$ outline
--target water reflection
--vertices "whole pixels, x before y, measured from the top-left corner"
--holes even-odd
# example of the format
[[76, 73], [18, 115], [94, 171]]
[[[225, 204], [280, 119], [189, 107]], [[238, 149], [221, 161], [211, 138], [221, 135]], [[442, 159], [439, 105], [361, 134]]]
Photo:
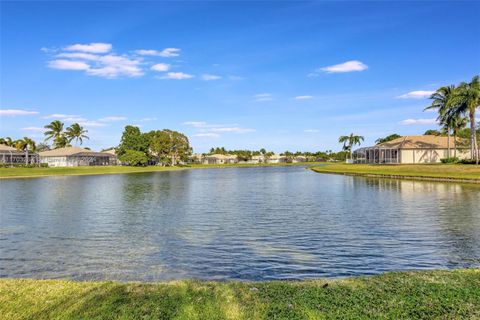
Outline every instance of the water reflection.
[[480, 266], [480, 201], [480, 187], [475, 185], [401, 180], [375, 179], [318, 174], [298, 167], [269, 167], [263, 168], [212, 169], [121, 175], [64, 177], [0, 181], [0, 276], [5, 277], [140, 280], [191, 278], [214, 279], [296, 279], [378, 273], [389, 270]]

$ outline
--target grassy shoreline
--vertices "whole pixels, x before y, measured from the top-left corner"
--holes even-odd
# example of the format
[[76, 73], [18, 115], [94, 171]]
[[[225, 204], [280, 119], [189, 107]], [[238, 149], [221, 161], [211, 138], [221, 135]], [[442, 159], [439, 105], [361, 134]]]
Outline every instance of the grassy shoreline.
[[320, 166], [312, 166], [312, 170], [319, 173], [326, 173], [363, 176], [372, 177], [380, 177], [402, 179], [410, 179], [455, 182], [480, 183], [480, 166], [473, 165], [451, 164], [430, 164], [408, 165], [382, 165], [360, 164], [327, 164]]
[[178, 167], [169, 167], [153, 166], [141, 167], [119, 166], [97, 166], [44, 168], [0, 168], [0, 179], [31, 178], [47, 177], [51, 176], [84, 175], [118, 174], [157, 172], [174, 171], [190, 169], [223, 168], [252, 167], [281, 166], [311, 166], [321, 164], [317, 162], [310, 162], [306, 163], [291, 163], [287, 164], [283, 163], [277, 164], [267, 164], [263, 163], [259, 164], [236, 164], [214, 165], [193, 165]]
[[57, 280], [0, 279], [0, 313], [3, 319], [274, 319], [321, 319], [325, 318], [358, 319], [383, 318], [393, 319], [480, 318], [480, 269], [465, 269], [385, 273], [380, 275], [333, 280], [325, 279], [302, 281], [228, 282], [210, 282], [187, 280], [159, 283], [82, 282]]

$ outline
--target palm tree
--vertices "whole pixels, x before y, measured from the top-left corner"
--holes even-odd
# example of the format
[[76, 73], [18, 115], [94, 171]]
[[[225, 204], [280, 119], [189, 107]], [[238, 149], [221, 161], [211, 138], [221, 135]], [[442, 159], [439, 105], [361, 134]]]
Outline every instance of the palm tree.
[[77, 123], [73, 123], [71, 126], [66, 129], [66, 135], [69, 141], [67, 142], [70, 142], [75, 139], [77, 143], [79, 140], [81, 145], [83, 143], [83, 139], [89, 139], [89, 137], [85, 135], [89, 131], [87, 130], [86, 130], [81, 126]]
[[457, 136], [459, 131], [466, 127], [468, 121], [467, 118], [460, 114], [455, 113], [451, 115], [451, 119], [449, 120], [451, 128], [453, 132], [454, 140], [454, 156], [456, 159], [457, 155]]
[[24, 139], [20, 139], [15, 141], [15, 148], [18, 150], [25, 151], [25, 163], [28, 164], [29, 162], [29, 151], [35, 152], [36, 148], [36, 142], [31, 139], [27, 137], [24, 137]]
[[352, 133], [348, 136], [343, 136], [339, 137], [339, 143], [343, 143], [343, 150], [348, 152], [351, 160], [352, 157], [352, 148], [356, 145], [361, 145], [361, 142], [365, 140], [363, 136], [355, 135]]
[[70, 146], [69, 140], [65, 134], [61, 134], [61, 135], [56, 138], [55, 137], [54, 143], [55, 149], [60, 148], [70, 147], [71, 145]]
[[478, 146], [476, 136], [476, 122], [475, 116], [476, 110], [480, 105], [480, 78], [478, 75], [473, 77], [471, 82], [469, 83], [462, 82], [456, 90], [451, 100], [450, 104], [455, 108], [457, 113], [462, 114], [468, 114], [470, 122], [470, 137], [471, 157], [476, 160], [476, 164], [480, 163], [479, 162], [479, 157]]
[[64, 123], [58, 120], [54, 120], [49, 124], [44, 126], [44, 128], [48, 130], [44, 132], [45, 137], [46, 135], [45, 141], [52, 139], [55, 141], [56, 140], [60, 138], [60, 137], [63, 133]]
[[452, 98], [456, 89], [454, 85], [444, 86], [440, 88], [429, 97], [432, 101], [431, 105], [425, 108], [425, 110], [432, 109], [438, 109], [438, 113], [439, 115], [437, 119], [441, 124], [445, 126], [445, 130], [447, 134], [448, 138], [447, 143], [448, 153], [448, 157], [450, 157], [450, 133], [451, 127], [448, 121], [451, 110], [453, 108], [452, 103]]
[[2, 144], [8, 146], [14, 146], [15, 141], [14, 141], [9, 137], [5, 137], [7, 138], [0, 138], [0, 144]]

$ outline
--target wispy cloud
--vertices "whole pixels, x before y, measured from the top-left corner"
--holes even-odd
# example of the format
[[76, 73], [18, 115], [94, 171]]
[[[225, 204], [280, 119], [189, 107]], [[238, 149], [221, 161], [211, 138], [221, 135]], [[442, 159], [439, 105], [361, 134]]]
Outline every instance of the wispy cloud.
[[296, 100], [309, 100], [314, 98], [313, 96], [309, 95], [303, 95], [301, 96], [297, 96], [293, 98]]
[[35, 115], [39, 113], [36, 111], [32, 111], [20, 109], [0, 109], [0, 116], [22, 116]]
[[254, 129], [237, 127], [220, 127], [216, 128], [212, 128], [209, 130], [213, 132], [226, 133], [226, 132], [233, 133], [245, 133], [252, 132], [256, 131]]
[[145, 56], [153, 56], [170, 57], [174, 57], [179, 56], [179, 51], [180, 53], [181, 49], [175, 48], [165, 48], [167, 49], [159, 50], [148, 50], [144, 49], [136, 50], [135, 52], [140, 55]]
[[49, 115], [41, 117], [44, 119], [48, 119], [61, 120], [67, 122], [81, 122], [86, 121], [88, 120], [78, 115], [60, 114], [51, 114]]
[[142, 118], [136, 121], [143, 122], [145, 122], [154, 121], [158, 119], [155, 117], [144, 117], [146, 118]]
[[229, 79], [233, 81], [237, 81], [244, 80], [245, 78], [245, 77], [233, 75], [229, 75], [228, 78]]
[[168, 71], [170, 69], [170, 65], [165, 63], [159, 63], [152, 66], [151, 69], [155, 71], [162, 72]]
[[85, 121], [79, 122], [79, 125], [87, 127], [102, 127], [106, 126], [106, 123], [98, 121], [91, 121], [87, 120]]
[[188, 122], [184, 122], [183, 125], [194, 126], [192, 127], [201, 128], [207, 126], [207, 123], [203, 121], [186, 121]]
[[248, 128], [244, 128], [237, 125], [214, 124], [210, 124], [204, 121], [189, 121], [182, 124], [187, 125], [197, 129], [199, 132], [194, 136], [205, 136], [205, 137], [209, 136], [213, 137], [214, 136], [218, 136], [222, 133], [228, 133], [243, 134], [256, 131], [255, 129]]
[[399, 124], [404, 125], [430, 125], [437, 124], [437, 120], [435, 118], [431, 118], [429, 119], [407, 119], [399, 122]]
[[20, 129], [24, 131], [35, 132], [44, 132], [45, 130], [44, 128], [40, 127], [23, 127], [25, 128]]
[[69, 51], [77, 51], [93, 53], [106, 53], [112, 50], [112, 45], [108, 43], [91, 43], [89, 44], [76, 44], [65, 47], [64, 50]]
[[58, 59], [60, 60], [55, 60], [49, 61], [48, 65], [50, 68], [64, 70], [88, 70], [90, 67], [90, 65], [86, 63], [81, 61], [76, 61], [66, 60]]
[[221, 76], [210, 74], [203, 74], [201, 77], [202, 80], [207, 81], [217, 80], [221, 79]]
[[428, 98], [436, 91], [417, 90], [419, 91], [412, 91], [396, 97], [398, 99], [423, 99]]
[[273, 98], [272, 94], [268, 93], [261, 93], [253, 96], [255, 101], [260, 102], [266, 101], [270, 101], [274, 99]]
[[317, 129], [305, 129], [304, 132], [307, 133], [317, 133], [320, 131]]
[[105, 117], [98, 120], [102, 122], [107, 122], [122, 121], [127, 120], [127, 117], [123, 116], [109, 116]]
[[318, 69], [313, 73], [312, 73], [308, 75], [313, 76], [317, 75], [322, 72], [327, 73], [339, 73], [356, 72], [363, 71], [369, 68], [368, 67], [368, 66], [360, 61], [356, 60], [352, 60], [350, 61], [346, 61], [346, 62], [334, 65], [322, 67]]
[[158, 78], [163, 79], [170, 79], [179, 80], [190, 79], [194, 77], [193, 75], [181, 72], [169, 72], [165, 75]]
[[193, 135], [194, 137], [209, 138], [218, 138], [219, 136], [219, 134], [213, 133], [198, 133]]

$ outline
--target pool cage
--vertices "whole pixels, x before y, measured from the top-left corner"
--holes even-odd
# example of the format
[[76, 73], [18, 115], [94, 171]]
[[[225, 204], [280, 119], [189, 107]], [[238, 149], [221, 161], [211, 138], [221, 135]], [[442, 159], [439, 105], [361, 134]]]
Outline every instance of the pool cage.
[[16, 151], [10, 150], [0, 150], [0, 164], [5, 165], [12, 165], [10, 166], [20, 165], [39, 164], [39, 156], [37, 153], [20, 151], [14, 150]]
[[393, 164], [400, 163], [400, 150], [396, 148], [372, 147], [366, 147], [364, 148], [359, 148], [353, 152], [353, 157], [354, 163], [379, 164]]

